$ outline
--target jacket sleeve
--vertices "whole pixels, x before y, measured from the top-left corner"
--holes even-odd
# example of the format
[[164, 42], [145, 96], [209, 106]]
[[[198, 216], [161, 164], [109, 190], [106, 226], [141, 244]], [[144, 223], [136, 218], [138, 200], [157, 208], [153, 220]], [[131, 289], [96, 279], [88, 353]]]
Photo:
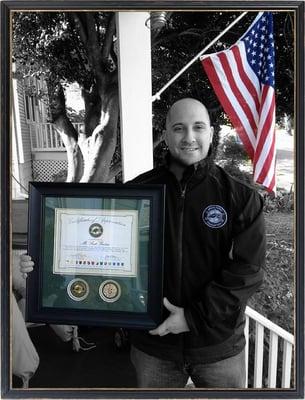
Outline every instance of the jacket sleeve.
[[232, 335], [240, 318], [250, 296], [256, 291], [263, 281], [263, 273], [262, 268], [265, 261], [265, 253], [266, 245], [265, 228], [263, 214], [263, 201], [260, 195], [255, 191], [253, 191], [244, 207], [233, 222], [233, 232], [232, 247], [226, 263], [223, 267], [217, 279], [206, 285], [201, 292], [199, 301], [189, 304], [185, 306], [185, 315], [190, 331], [198, 335], [203, 335], [207, 338], [213, 337], [213, 342], [218, 342]]

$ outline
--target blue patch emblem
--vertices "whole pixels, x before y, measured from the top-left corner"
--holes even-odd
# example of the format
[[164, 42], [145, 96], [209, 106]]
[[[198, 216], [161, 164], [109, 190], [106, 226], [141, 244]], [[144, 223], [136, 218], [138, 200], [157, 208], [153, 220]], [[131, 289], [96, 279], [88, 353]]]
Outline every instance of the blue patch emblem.
[[226, 224], [227, 220], [227, 214], [223, 207], [222, 207], [218, 205], [208, 205], [204, 210], [202, 214], [202, 217], [203, 221], [208, 227], [213, 228], [220, 228], [224, 226]]

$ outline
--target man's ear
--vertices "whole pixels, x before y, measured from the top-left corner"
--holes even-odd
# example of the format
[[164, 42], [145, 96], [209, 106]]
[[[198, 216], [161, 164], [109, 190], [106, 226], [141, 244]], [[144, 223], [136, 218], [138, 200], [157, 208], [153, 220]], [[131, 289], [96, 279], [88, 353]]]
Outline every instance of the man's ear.
[[165, 128], [162, 132], [162, 136], [164, 141], [165, 141], [166, 145], [168, 145], [167, 135], [167, 131]]

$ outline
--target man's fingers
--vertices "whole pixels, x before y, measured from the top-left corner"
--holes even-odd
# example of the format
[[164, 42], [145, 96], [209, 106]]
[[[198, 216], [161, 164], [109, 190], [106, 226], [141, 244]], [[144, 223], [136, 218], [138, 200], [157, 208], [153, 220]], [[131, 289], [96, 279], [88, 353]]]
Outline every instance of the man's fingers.
[[20, 272], [21, 272], [24, 279], [28, 278], [27, 277], [27, 274], [33, 271], [34, 263], [32, 260], [31, 256], [30, 256], [26, 254], [22, 254], [20, 257]]
[[31, 256], [30, 256], [26, 254], [22, 254], [20, 257], [20, 261], [23, 262], [30, 261], [32, 260]]
[[151, 330], [148, 332], [152, 335], [159, 335], [159, 327], [153, 330]]
[[169, 301], [166, 297], [164, 297], [163, 302], [164, 306], [166, 307], [168, 311], [172, 312], [176, 312], [177, 311], [177, 307], [171, 303]]
[[32, 261], [23, 261], [19, 264], [25, 267], [32, 267], [34, 266], [34, 262]]
[[23, 272], [27, 273], [33, 271], [33, 266], [34, 264], [30, 265], [21, 265], [20, 267], [20, 271]]
[[170, 333], [170, 331], [166, 329], [167, 330], [164, 330], [161, 334], [160, 332], [159, 336], [164, 336]]
[[169, 333], [170, 333], [170, 331], [166, 329], [161, 330], [157, 328], [157, 329], [149, 331], [150, 334], [153, 335], [165, 336], [166, 335]]
[[152, 335], [156, 335], [163, 336], [169, 333], [169, 329], [168, 331], [167, 326], [164, 321], [161, 325], [160, 325], [155, 329], [148, 332]]

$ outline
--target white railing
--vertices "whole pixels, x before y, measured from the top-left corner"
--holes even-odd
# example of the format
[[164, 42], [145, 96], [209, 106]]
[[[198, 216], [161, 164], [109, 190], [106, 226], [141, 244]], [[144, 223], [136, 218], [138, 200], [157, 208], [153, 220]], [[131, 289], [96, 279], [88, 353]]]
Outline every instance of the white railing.
[[[29, 122], [28, 123], [30, 130], [31, 145], [32, 151], [65, 151], [65, 148], [60, 136], [54, 127], [53, 123]], [[78, 133], [83, 126], [83, 123], [73, 123], [73, 125], [76, 129]]]
[[[278, 387], [285, 388], [291, 388], [291, 369], [293, 357], [294, 336], [269, 320], [251, 308], [247, 306], [245, 311], [246, 319], [245, 331], [246, 345], [246, 380], [248, 388], [249, 376], [249, 355], [250, 341], [250, 336], [254, 341], [254, 350], [253, 373], [253, 388], [274, 388]], [[269, 346], [266, 346], [268, 353], [268, 360], [264, 352], [265, 348], [264, 343], [269, 340]], [[269, 335], [265, 335], [265, 330], [269, 330]], [[277, 373], [281, 370], [281, 376]]]

